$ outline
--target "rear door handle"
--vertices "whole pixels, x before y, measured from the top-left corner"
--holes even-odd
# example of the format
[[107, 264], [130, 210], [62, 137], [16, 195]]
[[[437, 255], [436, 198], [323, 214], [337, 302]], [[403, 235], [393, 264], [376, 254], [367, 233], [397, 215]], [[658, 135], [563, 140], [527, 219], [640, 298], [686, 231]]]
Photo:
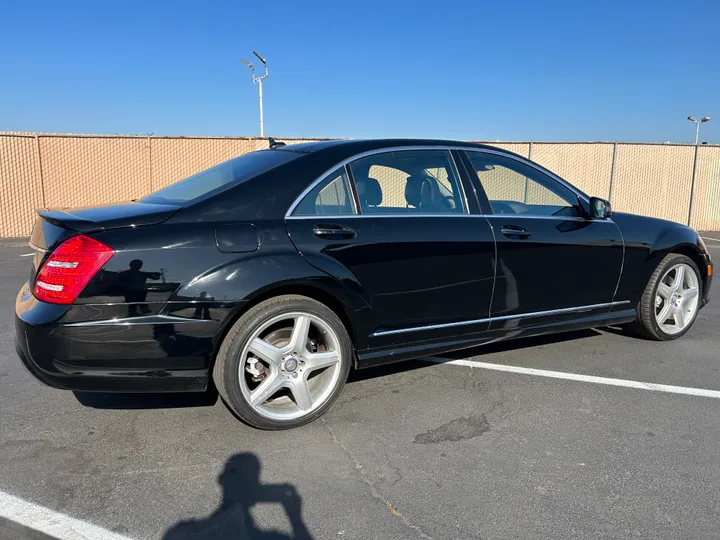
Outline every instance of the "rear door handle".
[[527, 230], [521, 227], [509, 225], [501, 226], [501, 233], [507, 237], [526, 238], [531, 237], [531, 233]]
[[320, 238], [333, 239], [348, 239], [356, 237], [356, 232], [352, 229], [343, 225], [329, 224], [318, 224], [313, 229], [314, 234]]

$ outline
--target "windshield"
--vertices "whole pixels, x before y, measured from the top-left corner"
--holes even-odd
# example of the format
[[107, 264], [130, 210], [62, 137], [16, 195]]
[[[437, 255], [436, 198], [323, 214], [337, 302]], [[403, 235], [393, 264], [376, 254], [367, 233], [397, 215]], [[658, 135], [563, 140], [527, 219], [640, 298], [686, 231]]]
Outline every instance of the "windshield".
[[223, 190], [231, 185], [236, 185], [278, 166], [288, 162], [298, 157], [296, 153], [271, 150], [248, 153], [205, 170], [140, 199], [140, 202], [160, 204], [186, 204]]

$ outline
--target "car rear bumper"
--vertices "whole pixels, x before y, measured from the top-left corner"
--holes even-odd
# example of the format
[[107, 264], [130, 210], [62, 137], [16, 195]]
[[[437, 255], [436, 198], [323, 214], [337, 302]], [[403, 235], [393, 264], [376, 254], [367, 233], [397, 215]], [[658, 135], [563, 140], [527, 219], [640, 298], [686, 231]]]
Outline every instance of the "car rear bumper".
[[138, 324], [114, 323], [81, 325], [75, 324], [63, 324], [63, 317], [69, 308], [41, 302], [34, 298], [26, 285], [21, 289], [16, 300], [15, 339], [16, 352], [25, 366], [37, 379], [52, 387], [77, 391], [116, 392], [200, 392], [206, 390], [209, 382], [209, 368], [213, 347], [212, 337], [218, 329], [214, 321], [189, 321], [184, 324], [167, 322], [149, 323], [144, 320]]

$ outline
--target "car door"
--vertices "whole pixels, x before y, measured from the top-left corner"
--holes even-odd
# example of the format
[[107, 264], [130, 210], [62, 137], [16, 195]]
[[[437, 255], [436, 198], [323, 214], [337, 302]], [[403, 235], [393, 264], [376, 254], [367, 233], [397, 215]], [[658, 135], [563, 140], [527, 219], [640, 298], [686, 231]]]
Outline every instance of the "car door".
[[478, 190], [480, 202], [494, 231], [497, 244], [497, 260], [495, 290], [491, 310], [491, 329], [516, 328], [555, 323], [606, 312], [612, 308], [623, 262], [624, 250], [621, 232], [611, 219], [590, 219], [584, 211], [580, 198], [585, 196], [531, 162], [498, 151], [466, 151], [464, 161]]
[[341, 165], [323, 178], [291, 209], [286, 221], [289, 234], [301, 254], [314, 266], [339, 279], [350, 289], [360, 294], [369, 308], [370, 315], [359, 339], [371, 348], [468, 332], [480, 332], [487, 329], [494, 274], [494, 237], [487, 220], [481, 217], [475, 199], [470, 207], [451, 151], [442, 149], [411, 149], [379, 151]]

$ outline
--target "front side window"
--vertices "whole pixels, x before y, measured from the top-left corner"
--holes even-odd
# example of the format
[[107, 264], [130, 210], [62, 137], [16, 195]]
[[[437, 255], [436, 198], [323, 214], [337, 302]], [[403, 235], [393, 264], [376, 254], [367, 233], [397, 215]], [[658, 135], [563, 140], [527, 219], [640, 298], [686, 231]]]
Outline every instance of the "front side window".
[[331, 173], [308, 193], [295, 208], [292, 215], [346, 215], [355, 214], [350, 193], [348, 187], [348, 182], [344, 167], [341, 167]]
[[488, 198], [494, 214], [509, 214], [543, 216], [581, 216], [576, 194], [549, 176], [526, 164], [511, 158], [494, 154], [479, 152], [467, 152], [471, 164]]
[[410, 150], [376, 154], [356, 160], [349, 165], [357, 191], [362, 214], [457, 214], [466, 212], [459, 180], [454, 168], [452, 158], [448, 150]]

